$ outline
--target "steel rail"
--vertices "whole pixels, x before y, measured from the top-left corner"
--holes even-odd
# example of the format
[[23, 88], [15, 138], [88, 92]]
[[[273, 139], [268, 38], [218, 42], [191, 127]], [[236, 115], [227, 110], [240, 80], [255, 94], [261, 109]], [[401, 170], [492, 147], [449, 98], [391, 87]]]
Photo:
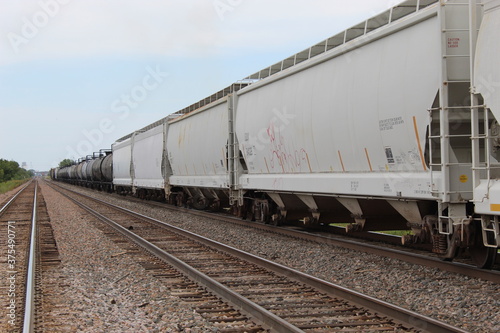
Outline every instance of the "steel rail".
[[37, 218], [37, 194], [38, 184], [35, 180], [35, 190], [32, 209], [32, 220], [29, 256], [28, 268], [26, 280], [26, 290], [24, 314], [23, 333], [29, 333], [34, 332], [35, 302], [35, 286], [36, 264], [37, 258], [36, 254], [38, 233]]
[[457, 262], [443, 261], [442, 259], [406, 251], [402, 249], [395, 249], [372, 244], [368, 244], [351, 239], [344, 239], [337, 237], [320, 235], [310, 232], [290, 229], [259, 223], [251, 223], [229, 216], [225, 216], [218, 214], [162, 204], [151, 202], [147, 202], [148, 205], [152, 205], [166, 209], [182, 212], [198, 216], [236, 224], [241, 226], [254, 228], [265, 231], [301, 239], [318, 243], [330, 245], [363, 252], [400, 260], [413, 264], [420, 265], [462, 275], [485, 280], [500, 284], [500, 271], [480, 269], [474, 266]]
[[[274, 232], [309, 241], [341, 247], [349, 249], [404, 261], [412, 264], [424, 266], [432, 268], [437, 268], [444, 271], [455, 273], [474, 278], [478, 278], [496, 283], [500, 283], [500, 271], [481, 269], [471, 265], [457, 262], [445, 261], [439, 258], [429, 256], [398, 249], [389, 248], [384, 246], [363, 243], [355, 240], [336, 238], [329, 236], [318, 235], [310, 232], [301, 231], [282, 228], [261, 224], [257, 224], [259, 229]], [[240, 221], [233, 221], [231, 223], [240, 223]], [[227, 218], [226, 222], [233, 218]]]
[[413, 264], [420, 265], [462, 275], [485, 280], [500, 284], [500, 271], [481, 269], [474, 266], [462, 263], [456, 262], [445, 261], [439, 258], [428, 256], [399, 249], [395, 249], [372, 244], [368, 244], [351, 239], [344, 239], [337, 237], [320, 235], [310, 232], [290, 229], [259, 223], [251, 223], [229, 216], [225, 216], [218, 214], [162, 204], [157, 204], [153, 202], [147, 202], [147, 204], [172, 210], [221, 221], [236, 224], [241, 226], [254, 228], [265, 231], [301, 239], [318, 243], [330, 245], [400, 260]]
[[[225, 216], [218, 214], [179, 207], [153, 202], [144, 202], [144, 200], [137, 200], [137, 202], [161, 208], [225, 222], [236, 224], [241, 226], [248, 227], [314, 242], [324, 244], [335, 246], [362, 252], [400, 260], [416, 265], [420, 265], [462, 275], [485, 280], [500, 284], [500, 271], [480, 269], [474, 266], [462, 263], [446, 261], [438, 258], [410, 252], [403, 249], [394, 249], [383, 246], [368, 244], [351, 239], [344, 239], [337, 237], [320, 235], [305, 231], [293, 230], [260, 223], [249, 223], [243, 220], [235, 218], [231, 216]], [[57, 184], [53, 184], [56, 186], [70, 190]]]
[[89, 207], [64, 193], [60, 193], [97, 218], [110, 226], [115, 230], [158, 258], [174, 267], [186, 275], [191, 279], [225, 300], [236, 308], [249, 315], [250, 318], [257, 321], [274, 332], [286, 333], [291, 332], [299, 333], [304, 331], [300, 329], [272, 313], [255, 303], [237, 293], [201, 272], [180, 260], [141, 237], [121, 226], [114, 221], [106, 217]]
[[[156, 224], [179, 234], [190, 238], [209, 247], [243, 259], [263, 267], [276, 273], [302, 283], [306, 284], [335, 297], [339, 297], [361, 306], [390, 317], [400, 322], [422, 330], [425, 332], [440, 333], [466, 333], [466, 331], [443, 322], [374, 298], [341, 286], [328, 282], [280, 264], [275, 263], [221, 243], [179, 228], [164, 222], [106, 202], [101, 200], [89, 197], [83, 194], [67, 190], [81, 196], [112, 208]], [[139, 239], [143, 242], [148, 242], [140, 237], [135, 235], [125, 228], [118, 226], [116, 229], [126, 236], [132, 239]], [[188, 274], [196, 274], [201, 279], [210, 278], [194, 269]], [[90, 208], [86, 209], [95, 216], [105, 220], [110, 220], [95, 211], [95, 215]], [[151, 244], [151, 248], [156, 252], [165, 253], [167, 258], [172, 256]], [[63, 193], [61, 193], [83, 208], [85, 206], [69, 196]], [[253, 315], [256, 310], [251, 310], [242, 309], [246, 312]], [[215, 285], [220, 285], [221, 288], [228, 289], [216, 281], [213, 281]], [[229, 290], [228, 296], [234, 295], [239, 296], [239, 295]], [[245, 305], [243, 304], [230, 302], [236, 305]], [[255, 309], [261, 308], [255, 304]], [[270, 324], [263, 322], [264, 326]], [[282, 332], [295, 332], [286, 330]], [[174, 262], [179, 260], [175, 258]]]

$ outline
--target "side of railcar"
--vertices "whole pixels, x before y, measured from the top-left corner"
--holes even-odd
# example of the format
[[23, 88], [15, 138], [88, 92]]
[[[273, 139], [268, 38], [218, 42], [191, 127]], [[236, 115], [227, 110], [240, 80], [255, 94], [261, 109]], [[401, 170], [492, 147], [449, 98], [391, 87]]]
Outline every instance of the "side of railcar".
[[113, 159], [113, 183], [116, 193], [123, 194], [132, 193], [133, 179], [132, 151], [132, 138], [127, 138], [122, 141], [116, 142], [112, 145]]
[[112, 190], [112, 155], [111, 151], [106, 151], [104, 154], [102, 149], [100, 153], [96, 153], [92, 164], [90, 164], [88, 168], [91, 173], [91, 181], [89, 181], [90, 186], [95, 189], [107, 191], [108, 192]]
[[163, 199], [165, 196], [164, 190], [165, 186], [165, 180], [162, 171], [164, 167], [164, 127], [163, 123], [155, 127], [133, 136], [132, 155], [132, 161], [134, 173], [133, 182], [134, 191], [137, 196], [143, 199]]
[[170, 121], [168, 125], [166, 151], [171, 174], [168, 178], [168, 185], [170, 189], [169, 202], [175, 202], [179, 205], [191, 205], [198, 209], [205, 209], [210, 207], [215, 209], [228, 204], [228, 169], [227, 162], [228, 126], [228, 97], [224, 97], [195, 111]]
[[89, 169], [89, 165], [91, 161], [92, 160], [86, 159], [85, 160], [81, 162], [78, 166], [81, 170], [81, 173], [82, 185], [85, 186], [91, 181], [91, 170]]
[[[495, 151], [500, 147], [500, 127], [496, 119], [499, 96], [494, 83], [484, 84], [485, 77], [499, 80], [498, 59], [500, 4], [499, 0], [461, 2], [456, 0], [429, 3], [424, 9], [415, 8], [407, 12], [403, 18], [391, 21], [390, 17], [399, 8], [411, 8], [415, 3], [407, 1], [378, 16], [375, 21], [389, 17], [389, 21], [372, 31], [368, 28], [375, 22], [371, 19], [252, 76], [266, 78], [238, 92], [235, 99], [236, 133], [243, 168], [236, 186], [253, 218], [278, 223], [285, 219], [301, 219], [306, 223], [336, 222], [348, 224], [347, 231], [368, 230], [413, 229], [413, 235], [404, 238], [405, 242], [430, 242], [436, 252], [453, 259], [459, 248], [469, 248], [479, 266], [491, 266], [500, 242], [500, 191], [493, 190], [500, 168]], [[319, 48], [327, 48], [330, 42], [339, 43], [328, 51], [308, 59]], [[474, 57], [478, 60], [475, 69], [481, 76], [472, 82]], [[474, 44], [480, 23], [479, 43], [476, 51]], [[477, 217], [478, 212], [490, 213], [492, 217]], [[307, 59], [292, 66], [301, 56]], [[483, 22], [483, 3], [487, 9]]]
[[473, 116], [478, 124], [472, 127], [473, 149], [472, 153], [473, 165], [474, 199], [475, 211], [480, 217], [473, 222], [482, 230], [472, 237], [477, 243], [485, 245], [483, 249], [476, 254], [486, 267], [493, 265], [500, 245], [500, 126], [499, 122], [500, 114], [500, 0], [485, 0], [484, 5], [484, 18], [481, 23], [478, 37], [475, 57], [474, 76], [471, 90], [472, 94]]
[[[302, 218], [313, 223], [325, 221], [354, 223], [352, 229], [375, 230], [405, 229], [408, 221], [420, 223], [425, 215], [436, 212], [436, 204], [431, 192], [432, 179], [424, 152], [429, 122], [428, 110], [433, 106], [439, 89], [441, 37], [439, 33], [440, 22], [434, 6], [378, 30], [361, 41], [356, 40], [252, 85], [238, 92], [236, 112], [236, 133], [247, 170], [240, 178], [241, 188], [256, 197], [261, 193], [259, 200], [252, 200], [253, 212], [270, 211], [273, 219]], [[262, 192], [271, 200], [263, 199]]]
[[109, 152], [103, 159], [102, 164], [101, 162], [102, 184], [102, 189], [108, 192], [112, 192], [113, 190], [113, 156], [112, 152]]

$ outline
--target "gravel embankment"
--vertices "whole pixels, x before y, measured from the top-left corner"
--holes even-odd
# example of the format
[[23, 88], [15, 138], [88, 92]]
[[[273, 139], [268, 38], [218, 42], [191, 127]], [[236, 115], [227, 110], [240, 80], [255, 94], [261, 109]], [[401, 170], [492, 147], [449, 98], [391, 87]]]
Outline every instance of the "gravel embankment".
[[394, 259], [386, 258], [331, 246], [312, 243], [248, 228], [231, 225], [224, 223], [172, 212], [162, 208], [150, 207], [141, 204], [129, 202], [125, 198], [115, 195], [110, 196], [105, 194], [80, 188], [80, 190], [100, 198], [110, 197], [109, 201], [191, 231], [280, 263], [329, 281], [443, 321], [473, 332], [500, 332], [500, 285], [434, 269], [410, 264]]
[[49, 332], [213, 332], [218, 331], [192, 309], [184, 304], [176, 297], [171, 296], [169, 290], [156, 279], [147, 273], [143, 267], [133, 261], [130, 256], [120, 254], [124, 251], [105, 236], [91, 224], [92, 217], [82, 213], [81, 209], [42, 183], [41, 187], [47, 206], [62, 262], [60, 275], [65, 276], [64, 280], [57, 283], [59, 290], [53, 291], [61, 295], [60, 304], [45, 315], [55, 322], [60, 318], [60, 330], [53, 329]]

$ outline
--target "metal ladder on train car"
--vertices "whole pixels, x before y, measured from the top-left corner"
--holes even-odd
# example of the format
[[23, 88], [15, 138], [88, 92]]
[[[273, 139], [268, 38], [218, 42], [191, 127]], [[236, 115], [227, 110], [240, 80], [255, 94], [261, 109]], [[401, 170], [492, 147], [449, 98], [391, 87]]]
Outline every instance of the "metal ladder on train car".
[[229, 133], [227, 149], [228, 159], [229, 192], [229, 203], [232, 207], [236, 202], [239, 206], [243, 206], [243, 192], [240, 187], [239, 180], [240, 175], [239, 172], [239, 145], [236, 134], [235, 115], [235, 111], [237, 95], [235, 91], [228, 98], [228, 133]]
[[492, 248], [500, 248], [500, 217], [496, 215], [494, 216], [482, 216], [481, 219], [482, 230], [483, 244], [485, 247]]
[[[491, 132], [490, 122], [491, 118], [489, 109], [484, 105], [479, 105], [479, 97], [475, 92], [474, 85], [471, 90], [472, 137], [471, 138], [472, 142], [473, 174], [473, 187], [479, 186], [481, 179], [487, 179], [488, 181], [493, 178], [492, 170], [500, 170], [500, 164], [495, 164], [491, 162], [492, 150], [492, 145], [491, 141], [494, 137]], [[500, 216], [482, 216], [478, 219], [481, 223], [482, 236], [484, 246], [490, 248], [500, 248]], [[481, 141], [483, 148], [483, 154], [481, 154]], [[480, 125], [482, 121], [482, 127]]]
[[[460, 85], [470, 84], [471, 75], [470, 71], [474, 49], [469, 42], [475, 42], [477, 35], [477, 29], [470, 29], [477, 26], [477, 17], [472, 17], [476, 11], [476, 0], [471, 0], [467, 3], [463, 0], [441, 0], [439, 15], [441, 26], [441, 46], [442, 66], [441, 83], [439, 95], [439, 107], [430, 109], [431, 118], [429, 131], [430, 165], [434, 196], [439, 198], [439, 221], [438, 226], [440, 234], [448, 236], [453, 235], [454, 227], [470, 221], [466, 211], [466, 202], [472, 199], [473, 190], [472, 185], [466, 172], [472, 170], [472, 162], [461, 162], [455, 154], [453, 141], [462, 139], [472, 143], [471, 139], [472, 133], [452, 133], [453, 121], [458, 126], [464, 114], [468, 114], [473, 119], [472, 113], [463, 113], [470, 108], [465, 102], [455, 106], [450, 102], [454, 93], [458, 93]], [[438, 112], [439, 122], [439, 128], [432, 128], [432, 117]], [[437, 146], [440, 154], [438, 163], [433, 160], [432, 152]], [[441, 174], [439, 190], [435, 189], [436, 183], [435, 176], [438, 170]], [[466, 52], [464, 43], [469, 44]]]
[[[471, 33], [471, 62], [470, 66], [471, 78], [471, 87], [470, 91], [471, 101], [471, 120], [472, 162], [473, 187], [479, 186], [483, 175], [489, 181], [492, 177], [492, 170], [500, 170], [500, 164], [495, 164], [491, 162], [492, 150], [492, 143], [491, 141], [494, 137], [490, 123], [491, 116], [490, 111], [486, 105], [480, 105], [479, 96], [476, 91], [474, 58], [475, 56], [474, 52], [477, 42], [477, 33]], [[481, 224], [482, 236], [484, 246], [488, 248], [500, 248], [500, 216], [483, 216], [480, 218]], [[471, 27], [479, 27], [478, 22], [474, 22], [477, 17], [477, 6], [472, 8], [472, 4], [477, 4], [477, 0], [470, 0], [471, 5], [470, 14]], [[481, 156], [481, 141], [483, 148], [483, 156]]]

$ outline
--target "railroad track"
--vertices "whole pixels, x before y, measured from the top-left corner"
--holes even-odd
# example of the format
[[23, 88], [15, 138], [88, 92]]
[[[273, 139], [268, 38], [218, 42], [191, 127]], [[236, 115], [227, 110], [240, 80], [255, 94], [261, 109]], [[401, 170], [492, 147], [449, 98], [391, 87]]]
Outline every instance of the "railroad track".
[[[200, 304], [209, 304], [198, 309], [203, 314], [217, 314], [220, 309], [212, 308], [212, 304], [223, 304], [226, 313], [236, 314], [234, 321], [248, 319], [257, 323], [252, 325], [253, 330], [269, 329], [279, 332], [297, 332], [370, 331], [465, 332], [459, 329], [395, 306], [312, 277], [302, 273], [229, 247], [133, 212], [77, 193], [65, 190], [67, 196], [90, 213], [113, 228], [114, 232], [106, 232], [112, 237], [127, 238], [136, 243], [128, 251], [136, 252], [135, 246], [140, 247], [174, 267], [197, 284], [197, 291], [187, 291], [181, 288], [177, 295], [193, 299]], [[158, 276], [176, 280], [180, 279], [180, 274], [172, 272], [157, 272]], [[164, 264], [156, 258], [153, 262], [145, 263], [151, 270], [160, 270]], [[182, 285], [192, 285], [192, 282], [178, 282]], [[223, 303], [214, 299], [214, 295], [222, 299]]]
[[[0, 209], [0, 223], [2, 231], [0, 235], [0, 243], [5, 248], [1, 249], [0, 269], [1, 279], [0, 285], [5, 295], [2, 307], [2, 323], [0, 327], [1, 332], [53, 332], [56, 327], [52, 325], [52, 319], [47, 315], [45, 310], [57, 306], [57, 297], [54, 293], [54, 285], [58, 283], [61, 279], [59, 268], [60, 260], [50, 221], [43, 196], [39, 190], [37, 181], [33, 180], [20, 190]], [[45, 275], [50, 275], [50, 279], [44, 279]], [[64, 331], [64, 327], [58, 327]]]
[[37, 216], [37, 236], [38, 236], [36, 253], [37, 255], [35, 311], [35, 323], [32, 332], [70, 332], [74, 330], [72, 325], [71, 309], [61, 301], [64, 297], [61, 287], [66, 285], [66, 278], [63, 273], [59, 252], [43, 195], [39, 192], [37, 200], [38, 201]]
[[345, 236], [342, 233], [338, 234], [333, 234], [325, 231], [283, 226], [279, 227], [258, 222], [252, 222], [231, 216], [221, 214], [178, 207], [158, 202], [150, 201], [146, 201], [132, 197], [127, 197], [128, 200], [148, 205], [185, 213], [201, 217], [261, 230], [312, 242], [330, 245], [377, 255], [400, 260], [413, 264], [434, 268], [449, 272], [493, 282], [500, 283], [500, 256], [497, 257], [497, 264], [493, 270], [481, 269], [465, 261], [456, 260], [452, 262], [442, 260], [439, 256], [424, 250], [396, 245], [401, 243], [400, 237], [373, 233], [365, 233], [357, 232], [357, 237]]
[[159, 203], [149, 202], [147, 203], [169, 209], [173, 209], [198, 216], [217, 220], [253, 228], [322, 244], [326, 244], [395, 259], [401, 260], [409, 263], [438, 269], [449, 272], [493, 282], [500, 283], [500, 264], [497, 264], [496, 269], [492, 270], [482, 269], [478, 268], [472, 264], [458, 261], [444, 261], [436, 255], [421, 250], [417, 250], [400, 246], [384, 244], [384, 240], [390, 238], [399, 238], [399, 237], [384, 235], [374, 237], [383, 241], [381, 245], [377, 240], [358, 239], [346, 236], [339, 236], [328, 233], [311, 230], [300, 230], [296, 228], [277, 227], [261, 223], [251, 222], [235, 218], [231, 216], [224, 216], [219, 214], [176, 207]]
[[2, 292], [2, 323], [0, 327], [1, 332], [18, 332], [24, 329], [29, 330], [33, 324], [34, 320], [35, 274], [35, 263], [36, 243], [33, 243], [36, 217], [37, 197], [37, 181], [31, 181], [0, 209], [0, 244], [2, 244], [0, 264], [0, 284]]
[[401, 260], [413, 264], [434, 268], [449, 272], [455, 273], [496, 283], [500, 283], [500, 263], [496, 266], [494, 270], [480, 269], [473, 265], [465, 262], [456, 261], [452, 262], [444, 261], [434, 254], [421, 250], [386, 244], [388, 238], [399, 239], [391, 243], [400, 245], [401, 241], [398, 237], [386, 235], [378, 235], [375, 241], [364, 239], [360, 239], [311, 230], [302, 230], [295, 227], [278, 227], [257, 222], [252, 222], [221, 214], [178, 207], [158, 202], [150, 201], [146, 201], [132, 197], [127, 197], [128, 200], [139, 203], [168, 210], [181, 212], [201, 217], [257, 229], [312, 242], [331, 245], [381, 256]]

